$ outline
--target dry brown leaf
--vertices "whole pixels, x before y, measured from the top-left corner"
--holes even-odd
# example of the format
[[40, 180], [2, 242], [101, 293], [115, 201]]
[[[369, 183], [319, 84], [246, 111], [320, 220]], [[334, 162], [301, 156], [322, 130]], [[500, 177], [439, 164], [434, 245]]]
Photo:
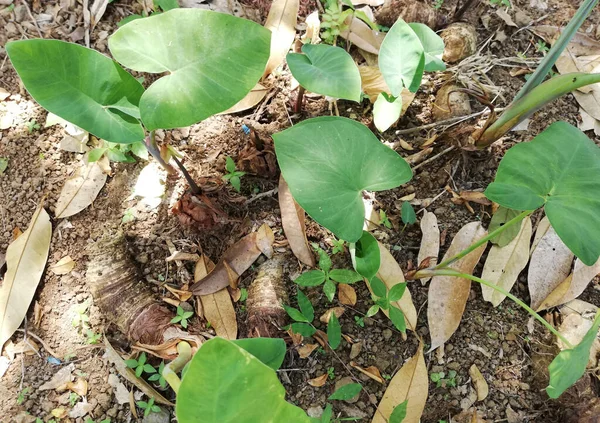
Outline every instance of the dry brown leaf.
[[56, 275], [66, 275], [72, 271], [76, 264], [70, 256], [66, 256], [61, 259], [55, 264], [50, 266], [50, 270]]
[[52, 376], [51, 380], [43, 384], [38, 388], [40, 391], [49, 390], [64, 390], [67, 384], [71, 382], [73, 378], [72, 373], [74, 371], [75, 367], [74, 363], [72, 363], [67, 366], [59, 370]]
[[550, 228], [550, 226], [549, 218], [545, 217], [538, 223], [532, 244], [530, 250], [530, 256], [531, 256], [537, 247], [538, 244], [541, 239], [547, 232]]
[[34, 325], [38, 328], [40, 324], [43, 316], [43, 310], [38, 301], [35, 301], [34, 306]]
[[300, 358], [304, 359], [309, 357], [315, 349], [316, 349], [320, 346], [317, 344], [306, 344], [301, 346], [297, 349]]
[[539, 309], [542, 310], [547, 309], [572, 301], [581, 295], [593, 278], [600, 273], [600, 259], [592, 266], [587, 266], [581, 262], [577, 257], [573, 272], [550, 293], [542, 302]]
[[408, 400], [407, 414], [402, 423], [419, 423], [422, 414], [426, 403], [428, 392], [428, 375], [423, 352], [423, 346], [421, 342], [418, 348], [416, 355], [409, 359], [396, 374], [391, 380], [380, 402], [373, 418], [372, 423], [387, 423], [392, 412], [395, 407]]
[[341, 37], [347, 40], [366, 52], [374, 54], [378, 54], [382, 42], [386, 34], [372, 30], [365, 22], [356, 17], [349, 16], [344, 23], [348, 25], [348, 29], [340, 34]]
[[103, 16], [106, 10], [109, 0], [94, 0], [94, 1], [90, 9], [91, 19], [91, 30], [93, 30]]
[[191, 287], [191, 291], [196, 295], [207, 295], [218, 291], [230, 285], [230, 275], [228, 271], [228, 267], [237, 274], [240, 275], [251, 266], [261, 253], [272, 253], [272, 245], [274, 241], [274, 236], [272, 230], [264, 223], [259, 230], [244, 237], [228, 249], [212, 272], [197, 282]]
[[[361, 76], [362, 90], [370, 99], [371, 103], [374, 103], [381, 92], [391, 94], [391, 93], [378, 67], [379, 66], [359, 66], [358, 68]], [[415, 96], [415, 94], [404, 88], [401, 93], [402, 101], [402, 108], [401, 115], [403, 115], [412, 102]]]
[[149, 397], [154, 399], [157, 403], [165, 405], [174, 406], [174, 404], [169, 401], [160, 394], [154, 388], [141, 378], [137, 377], [132, 369], [128, 368], [123, 359], [112, 346], [106, 337], [104, 337], [104, 342], [106, 349], [106, 357], [114, 366], [118, 373], [139, 389]]
[[232, 340], [236, 340], [238, 328], [235, 311], [228, 291], [226, 288], [211, 294], [200, 296], [202, 303], [205, 318], [212, 326], [215, 330], [217, 336]]
[[273, 0], [264, 26], [272, 32], [271, 39], [270, 55], [263, 77], [268, 75], [281, 64], [286, 56], [295, 37], [297, 18], [299, 7], [299, 0]]
[[500, 8], [496, 10], [496, 15], [502, 19], [507, 25], [515, 27], [519, 26], [514, 22], [512, 18], [504, 9]]
[[45, 267], [48, 256], [52, 232], [52, 226], [48, 215], [41, 202], [32, 217], [28, 229], [17, 239], [10, 244], [6, 251], [6, 259], [7, 269], [0, 290], [0, 348], [12, 335], [18, 329], [26, 314], [34, 295]]
[[[431, 339], [431, 351], [443, 344], [449, 339], [459, 326], [469, 295], [472, 282], [468, 279], [449, 276], [434, 276], [431, 281], [429, 289], [427, 314]], [[480, 222], [471, 222], [462, 227], [454, 238], [442, 261], [452, 257], [486, 235], [486, 230], [482, 227]], [[487, 244], [487, 242], [461, 259], [453, 263], [448, 267], [462, 273], [471, 274], [478, 262]]]
[[[396, 284], [405, 282], [404, 275], [400, 266], [389, 251], [378, 241], [380, 252], [380, 267], [377, 276], [386, 286], [389, 291]], [[413, 303], [411, 294], [407, 286], [401, 299], [391, 303], [403, 312], [405, 319], [407, 328], [414, 331], [416, 327], [417, 317], [416, 309]], [[387, 310], [382, 310], [387, 317], [389, 315]], [[370, 291], [371, 289], [368, 283], [367, 284]]]
[[332, 314], [334, 314], [338, 318], [345, 312], [345, 308], [343, 307], [334, 307], [329, 309], [324, 313], [324, 314], [320, 316], [319, 320], [323, 323], [328, 323]]
[[178, 289], [171, 286], [169, 284], [165, 284], [164, 287], [170, 292], [180, 301], [187, 301], [192, 296], [192, 292], [188, 290], [184, 289]]
[[375, 366], [370, 366], [366, 368], [362, 368], [356, 363], [352, 361], [349, 364], [349, 365], [377, 382], [383, 384], [385, 383], [378, 368]]
[[75, 382], [69, 382], [66, 384], [66, 388], [82, 397], [86, 395], [87, 395], [88, 389], [88, 384], [86, 380], [82, 378], [77, 378]]
[[280, 177], [278, 191], [282, 223], [283, 228], [291, 249], [295, 256], [303, 263], [308, 266], [313, 267], [316, 265], [314, 256], [308, 244], [305, 229], [305, 212], [294, 200], [287, 184], [281, 175]]
[[329, 349], [328, 341], [328, 337], [326, 333], [320, 330], [317, 330], [313, 336], [314, 339], [324, 348]]
[[218, 114], [231, 114], [240, 112], [252, 108], [258, 104], [266, 95], [268, 93], [269, 89], [258, 83], [257, 83], [251, 91], [241, 100], [233, 106], [225, 111]]
[[313, 379], [308, 380], [308, 384], [314, 387], [321, 387], [325, 385], [327, 381], [328, 377], [328, 374], [321, 374], [323, 375], [317, 377]]
[[338, 284], [338, 299], [341, 304], [352, 306], [356, 305], [357, 299], [357, 295], [355, 289], [351, 285], [347, 284]]
[[308, 15], [305, 20], [306, 28], [305, 34], [301, 37], [302, 43], [318, 44], [321, 40], [319, 36], [321, 23], [320, 23], [318, 11], [316, 10]]
[[106, 182], [107, 176], [96, 162], [95, 162], [79, 168], [75, 175], [68, 179], [62, 189], [56, 204], [55, 214], [57, 218], [65, 218], [77, 214], [89, 206], [94, 201]]
[[469, 370], [469, 374], [472, 380], [475, 389], [477, 394], [477, 400], [482, 401], [488, 396], [489, 390], [488, 384], [478, 368], [474, 363]]
[[[529, 260], [529, 244], [532, 233], [531, 218], [527, 217], [522, 221], [520, 230], [517, 236], [508, 244], [502, 248], [494, 244], [489, 253], [484, 266], [481, 278], [485, 280], [501, 287], [506, 291], [510, 292], [520, 273], [525, 267]], [[484, 300], [491, 302], [495, 308], [504, 300], [505, 296], [499, 292], [485, 285], [481, 285], [482, 292]]]
[[573, 260], [574, 255], [566, 245], [561, 240], [552, 227], [549, 227], [545, 234], [541, 238], [536, 248], [531, 257], [528, 272], [528, 284], [531, 301], [531, 307], [535, 310], [539, 310], [546, 298], [566, 279], [569, 274]]
[[287, 333], [290, 337], [294, 346], [298, 346], [298, 345], [302, 344], [303, 338], [303, 336], [297, 333], [294, 333], [291, 328], [287, 330]]
[[[418, 266], [426, 259], [430, 258], [429, 266], [435, 266], [437, 263], [437, 259], [439, 254], [440, 240], [440, 233], [437, 221], [437, 218], [435, 214], [431, 212], [425, 211], [420, 223], [420, 227], [422, 232], [422, 239], [420, 249], [418, 255]], [[432, 278], [428, 277], [429, 278], [422, 278], [420, 282], [424, 285]]]

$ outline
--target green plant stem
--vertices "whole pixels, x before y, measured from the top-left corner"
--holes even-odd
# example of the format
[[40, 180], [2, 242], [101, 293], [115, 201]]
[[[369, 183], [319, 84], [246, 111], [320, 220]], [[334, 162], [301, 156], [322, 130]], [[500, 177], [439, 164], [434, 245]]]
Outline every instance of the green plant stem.
[[479, 283], [493, 289], [498, 292], [504, 295], [510, 299], [525, 310], [565, 344], [569, 349], [573, 348], [572, 344], [558, 331], [534, 310], [518, 298], [502, 288], [490, 282], [469, 274], [463, 273], [449, 269], [442, 269], [440, 270], [435, 270], [431, 272], [432, 276], [438, 275], [453, 276], [468, 279]]
[[165, 162], [160, 153], [160, 150], [156, 142], [155, 135], [155, 131], [150, 131], [149, 135], [145, 139], [144, 145], [148, 151], [153, 157], [167, 172], [171, 174], [175, 172], [172, 166]]
[[176, 163], [188, 183], [193, 194], [200, 194], [202, 191], [195, 182], [185, 167], [178, 158], [174, 155], [172, 157]]
[[190, 360], [192, 357], [191, 347], [188, 342], [182, 341], [177, 346], [178, 357], [164, 367], [162, 374], [163, 377], [171, 387], [177, 395], [181, 382], [181, 380], [177, 374]]
[[434, 270], [446, 268], [451, 264], [460, 259], [464, 257], [476, 249], [490, 240], [494, 238], [509, 227], [521, 221], [530, 214], [533, 212], [530, 210], [528, 211], [524, 211], [515, 217], [504, 224], [504, 225], [493, 231], [486, 236], [480, 239], [467, 248], [463, 250], [454, 256], [440, 263], [433, 268]]

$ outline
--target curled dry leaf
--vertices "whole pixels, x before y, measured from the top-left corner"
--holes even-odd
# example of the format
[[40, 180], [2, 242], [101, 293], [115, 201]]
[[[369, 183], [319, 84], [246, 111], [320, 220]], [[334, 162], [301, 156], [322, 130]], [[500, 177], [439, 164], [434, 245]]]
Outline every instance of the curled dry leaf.
[[378, 368], [375, 366], [370, 366], [366, 368], [363, 368], [353, 361], [352, 360], [349, 364], [349, 365], [362, 373], [372, 379], [378, 382], [379, 383], [383, 384], [385, 383]]
[[213, 271], [206, 276], [195, 283], [191, 288], [192, 292], [196, 295], [207, 295], [218, 291], [230, 285], [230, 272], [233, 271], [239, 276], [250, 267], [262, 252], [269, 258], [273, 252], [272, 245], [274, 241], [274, 235], [271, 229], [264, 223], [258, 231], [250, 234], [244, 237], [227, 250]]
[[282, 63], [295, 37], [297, 18], [299, 7], [299, 0], [273, 0], [264, 26], [272, 32], [271, 39], [270, 56], [264, 72], [263, 77], [268, 75]]
[[[404, 273], [390, 252], [378, 241], [380, 252], [380, 267], [376, 276], [386, 285], [388, 291], [395, 285], [399, 283], [405, 283]], [[403, 295], [398, 301], [390, 303], [402, 311], [404, 315], [407, 328], [414, 331], [416, 327], [417, 317], [417, 312], [412, 300], [412, 297], [407, 286]], [[388, 317], [388, 310], [382, 310], [387, 315]], [[368, 290], [371, 290], [370, 285]]]
[[75, 382], [69, 382], [66, 384], [66, 388], [82, 397], [86, 395], [88, 390], [88, 384], [86, 380], [82, 378], [77, 378]]
[[423, 352], [423, 346], [421, 342], [418, 348], [417, 353], [407, 361], [391, 380], [380, 402], [373, 418], [372, 423], [387, 423], [395, 407], [407, 401], [407, 413], [403, 423], [419, 423], [422, 414], [424, 409], [428, 394], [428, 375]]
[[265, 97], [269, 90], [269, 89], [258, 83], [257, 83], [251, 91], [241, 100], [233, 106], [225, 111], [218, 114], [231, 114], [241, 112], [249, 109], [255, 106]]
[[544, 301], [567, 277], [570, 271], [574, 255], [566, 245], [562, 241], [551, 226], [540, 239], [531, 257], [528, 272], [528, 284], [531, 301], [531, 307], [535, 310], [540, 310]]
[[354, 16], [349, 15], [344, 24], [348, 25], [348, 29], [340, 34], [341, 37], [347, 40], [366, 52], [374, 54], [378, 54], [382, 42], [385, 34], [371, 29], [365, 22]]
[[[420, 227], [422, 232], [422, 239], [418, 257], [418, 265], [420, 265], [424, 260], [429, 259], [429, 266], [435, 266], [437, 263], [437, 259], [439, 254], [440, 240], [440, 233], [437, 221], [437, 218], [435, 214], [431, 212], [425, 211], [420, 223]], [[424, 278], [420, 280], [423, 285], [432, 278]]]
[[[527, 217], [522, 221], [520, 230], [518, 234], [510, 243], [503, 247], [493, 245], [489, 253], [484, 266], [481, 278], [494, 284], [502, 288], [506, 291], [510, 292], [520, 273], [525, 267], [529, 260], [529, 244], [532, 233], [531, 218]], [[505, 296], [499, 292], [485, 285], [481, 285], [482, 292], [484, 300], [491, 302], [495, 308], [504, 300]]]
[[327, 381], [328, 377], [328, 375], [327, 374], [323, 374], [313, 379], [308, 380], [308, 384], [314, 387], [321, 387], [325, 385]]
[[18, 238], [9, 245], [6, 251], [6, 259], [7, 269], [0, 287], [0, 348], [12, 335], [19, 327], [25, 316], [33, 298], [46, 264], [48, 256], [52, 232], [52, 226], [48, 215], [41, 203], [32, 216], [28, 229]]
[[89, 206], [94, 201], [106, 182], [107, 176], [102, 170], [98, 164], [94, 162], [79, 168], [74, 176], [68, 179], [62, 189], [58, 201], [57, 199], [55, 214], [57, 218], [65, 218], [77, 214]]
[[323, 323], [328, 323], [332, 314], [334, 314], [338, 319], [345, 312], [345, 308], [343, 307], [334, 307], [329, 309], [328, 309], [324, 314], [320, 316], [319, 320]]
[[291, 249], [295, 256], [304, 264], [311, 267], [315, 267], [316, 263], [306, 237], [305, 226], [305, 212], [293, 198], [288, 186], [282, 175], [280, 177], [278, 191], [280, 208], [283, 228]]
[[315, 349], [317, 349], [319, 345], [317, 344], [306, 344], [301, 346], [297, 349], [300, 358], [304, 359], [309, 357]]
[[64, 275], [69, 273], [72, 271], [76, 264], [70, 256], [66, 256], [61, 259], [55, 264], [50, 267], [50, 270], [56, 275]]
[[316, 10], [308, 15], [305, 20], [306, 28], [306, 33], [301, 37], [302, 43], [318, 44], [321, 40], [319, 36], [321, 23], [320, 23], [318, 11]]
[[356, 305], [357, 299], [357, 295], [355, 289], [351, 285], [347, 284], [338, 284], [338, 299], [341, 304], [352, 306]]
[[[427, 314], [431, 338], [431, 351], [445, 343], [458, 328], [470, 293], [471, 283], [469, 279], [447, 276], [434, 276], [430, 284], [428, 299], [428, 309]], [[442, 261], [452, 257], [486, 235], [486, 230], [482, 227], [480, 222], [471, 222], [462, 227], [454, 238]], [[485, 243], [461, 259], [454, 262], [448, 267], [462, 273], [471, 275], [488, 243]]]
[[477, 394], [477, 400], [482, 401], [488, 396], [489, 390], [488, 384], [478, 368], [474, 363], [469, 370], [469, 374], [472, 380], [475, 389]]

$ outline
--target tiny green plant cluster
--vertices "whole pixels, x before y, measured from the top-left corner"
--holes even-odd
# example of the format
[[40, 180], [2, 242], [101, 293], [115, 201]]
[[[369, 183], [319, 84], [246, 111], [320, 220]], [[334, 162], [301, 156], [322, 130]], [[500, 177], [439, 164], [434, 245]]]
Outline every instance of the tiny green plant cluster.
[[185, 329], [187, 329], [188, 325], [188, 319], [193, 316], [194, 313], [191, 311], [186, 311], [180, 306], [177, 307], [177, 312], [176, 316], [172, 318], [170, 322], [175, 324], [178, 323]]
[[236, 166], [235, 163], [231, 157], [227, 156], [226, 159], [226, 169], [227, 173], [223, 176], [223, 180], [228, 181], [237, 192], [240, 192], [241, 186], [241, 179], [239, 179], [247, 173], [245, 172], [236, 170]]
[[373, 292], [375, 304], [368, 309], [367, 313], [367, 317], [371, 317], [378, 313], [380, 309], [383, 310], [388, 311], [390, 319], [396, 328], [400, 331], [404, 332], [406, 331], [406, 327], [404, 315], [400, 309], [392, 304], [392, 303], [401, 299], [406, 288], [406, 283], [400, 283], [395, 285], [388, 291], [386, 285], [376, 276], [370, 279], [370, 286]]

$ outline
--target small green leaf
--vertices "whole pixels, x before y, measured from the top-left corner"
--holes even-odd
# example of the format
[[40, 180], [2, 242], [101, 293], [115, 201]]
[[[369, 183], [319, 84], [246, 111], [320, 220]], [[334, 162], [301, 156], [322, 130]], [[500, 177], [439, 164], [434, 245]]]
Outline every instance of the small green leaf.
[[88, 154], [88, 162], [92, 163], [97, 161], [106, 153], [108, 149], [106, 148], [93, 148]]
[[292, 323], [291, 326], [293, 332], [301, 335], [305, 337], [311, 336], [316, 332], [316, 328], [315, 328], [311, 325], [307, 323]]
[[546, 390], [550, 398], [556, 399], [565, 391], [582, 377], [585, 372], [590, 356], [590, 350], [597, 336], [600, 325], [600, 312], [598, 312], [592, 326], [585, 335], [580, 343], [571, 349], [565, 349], [559, 353], [548, 367], [550, 378], [550, 382]]
[[235, 175], [232, 175], [230, 179], [230, 182], [233, 188], [238, 192], [240, 192], [241, 186], [241, 181], [239, 177]]
[[367, 312], [366, 315], [367, 317], [371, 317], [378, 313], [378, 312], [380, 308], [379, 306], [375, 304], [376, 305], [371, 306]]
[[362, 386], [358, 383], [351, 383], [343, 386], [336, 390], [332, 395], [328, 397], [328, 400], [347, 400], [352, 398], [359, 394], [362, 388]]
[[188, 319], [193, 316], [194, 313], [190, 311], [186, 312], [184, 312], [182, 316], [184, 319]]
[[188, 325], [188, 323], [186, 319], [184, 318], [182, 318], [181, 322], [180, 322], [182, 327], [185, 329], [187, 329]]
[[152, 374], [152, 373], [156, 373], [156, 369], [151, 365], [149, 364], [145, 364], [143, 367], [144, 372]]
[[148, 408], [148, 403], [145, 401], [137, 401], [136, 403], [140, 408], [144, 409]]
[[133, 359], [127, 359], [129, 360], [125, 360], [125, 363], [128, 368], [135, 368], [139, 365], [138, 364], [137, 360]]
[[329, 344], [333, 350], [337, 349], [341, 342], [341, 327], [338, 319], [334, 312], [331, 312], [330, 317], [327, 328], [327, 332], [328, 340]]
[[402, 110], [403, 104], [401, 95], [391, 101], [391, 102], [386, 99], [384, 93], [380, 93], [377, 98], [373, 106], [373, 120], [376, 127], [380, 132], [384, 132], [392, 126], [400, 117]]
[[170, 323], [177, 323], [181, 321], [182, 320], [182, 316], [175, 316], [175, 317], [171, 319]]
[[226, 168], [227, 172], [232, 173], [235, 171], [236, 167], [234, 160], [229, 156], [227, 156], [226, 159]]
[[106, 150], [106, 154], [109, 160], [115, 162], [130, 163], [134, 163], [136, 159], [134, 159], [120, 151], [117, 147], [113, 149], [108, 149]]
[[361, 79], [359, 70], [351, 56], [342, 48], [324, 44], [306, 44], [301, 47], [304, 54], [294, 53], [289, 53], [286, 58], [290, 70], [295, 79], [304, 87], [310, 91], [336, 98], [351, 100], [359, 102], [361, 90]]
[[131, 149], [131, 152], [138, 157], [144, 160], [148, 160], [149, 156], [148, 151], [144, 143], [145, 142], [137, 142], [130, 145]]
[[8, 166], [8, 159], [3, 157], [0, 157], [0, 175], [2, 175], [4, 173]]
[[310, 323], [306, 316], [305, 316], [298, 310], [292, 307], [286, 306], [288, 305], [283, 305], [284, 308], [287, 313], [294, 321], [299, 322], [305, 322]]
[[306, 295], [298, 288], [297, 297], [298, 303], [301, 313], [307, 318], [308, 322], [312, 322], [314, 318], [314, 309], [310, 301]]
[[141, 365], [136, 368], [135, 373], [138, 378], [140, 378], [143, 372], [143, 366]]
[[352, 270], [348, 269], [335, 269], [329, 272], [329, 277], [333, 280], [339, 283], [350, 284], [357, 282], [362, 280], [363, 278], [360, 274]]
[[[493, 215], [489, 225], [489, 232], [492, 232], [504, 225], [505, 223], [514, 218], [522, 212], [520, 211], [511, 209], [500, 206]], [[520, 232], [520, 225], [516, 224], [509, 227], [491, 240], [492, 243], [498, 245], [498, 247], [503, 247], [509, 244]]]
[[377, 297], [384, 298], [387, 296], [387, 289], [385, 285], [379, 278], [375, 276], [369, 282], [369, 284], [373, 292]]
[[403, 422], [405, 418], [407, 413], [408, 399], [403, 402], [395, 407], [394, 408], [391, 415], [390, 414], [389, 423], [401, 423]]
[[320, 421], [320, 423], [330, 423], [333, 415], [333, 409], [331, 404], [327, 404], [327, 405], [321, 416]]
[[319, 268], [326, 274], [331, 270], [332, 264], [331, 259], [327, 253], [316, 244], [312, 244], [315, 249], [319, 257]]
[[325, 273], [320, 270], [312, 270], [302, 274], [293, 281], [300, 286], [307, 287], [312, 287], [320, 285], [325, 281]]
[[424, 51], [425, 57], [424, 71], [429, 72], [446, 70], [446, 65], [442, 60], [442, 56], [445, 48], [444, 43], [440, 36], [435, 33], [429, 26], [421, 23], [410, 23], [408, 24], [418, 37], [422, 45]]
[[323, 287], [323, 291], [329, 301], [329, 302], [333, 301], [334, 296], [335, 298], [336, 287], [335, 283], [331, 280], [327, 279]]
[[148, 379], [150, 381], [158, 381], [161, 377], [162, 376], [158, 373], [154, 373], [156, 374], [152, 374]]
[[144, 17], [138, 14], [135, 14], [128, 16], [116, 23], [119, 28], [125, 25], [130, 22], [134, 21], [135, 20], [144, 18]]
[[278, 370], [281, 366], [284, 360], [287, 349], [284, 340], [279, 338], [247, 338], [245, 339], [232, 340], [236, 345], [244, 349], [260, 360], [262, 362], [274, 370]]
[[159, 7], [165, 12], [172, 9], [179, 8], [179, 5], [177, 0], [154, 0], [154, 3], [155, 7]]
[[400, 300], [404, 294], [406, 288], [406, 284], [405, 282], [403, 283], [399, 283], [393, 286], [390, 290], [388, 296], [389, 301], [392, 302]]
[[406, 329], [406, 324], [403, 312], [399, 309], [396, 307], [392, 305], [389, 309], [389, 313], [390, 319], [396, 328], [397, 329], [402, 332], [405, 333]]
[[372, 279], [377, 273], [380, 267], [380, 249], [377, 241], [368, 231], [363, 231], [362, 237], [356, 242], [354, 249], [354, 259], [356, 271], [368, 280]]
[[152, 412], [153, 412], [157, 413], [161, 411], [160, 407], [155, 405], [154, 404], [151, 408]]
[[407, 225], [416, 223], [416, 215], [414, 210], [412, 206], [408, 201], [404, 201], [402, 204], [401, 213], [401, 217], [402, 221]]
[[142, 352], [138, 359], [138, 365], [143, 366], [146, 362], [147, 361], [147, 357], [145, 352]]

